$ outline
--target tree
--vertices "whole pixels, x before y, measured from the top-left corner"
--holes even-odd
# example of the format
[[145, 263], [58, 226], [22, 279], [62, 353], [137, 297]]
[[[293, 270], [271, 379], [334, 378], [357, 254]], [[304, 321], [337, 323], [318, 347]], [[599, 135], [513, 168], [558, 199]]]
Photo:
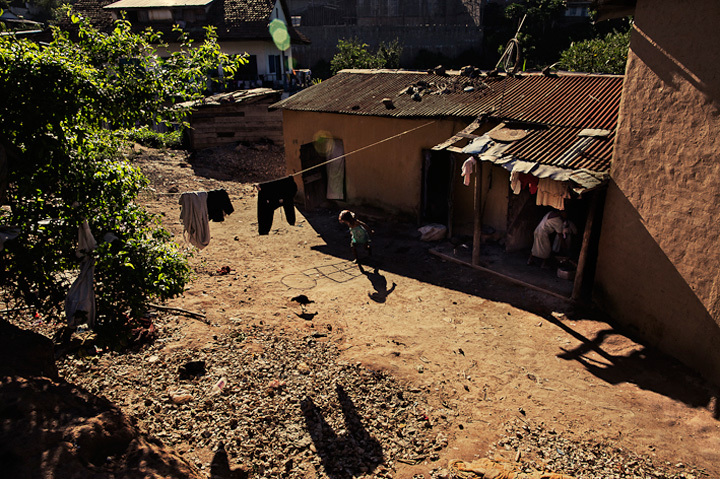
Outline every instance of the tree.
[[603, 38], [596, 38], [574, 43], [566, 50], [561, 53], [559, 64], [562, 68], [571, 71], [576, 71], [592, 73], [624, 74], [629, 49], [630, 31], [625, 32], [615, 32], [609, 33]]
[[99, 245], [94, 251], [84, 251], [94, 259], [99, 331], [112, 331], [123, 325], [126, 317], [138, 317], [150, 299], [164, 300], [180, 294], [191, 275], [186, 255], [161, 226], [159, 218], [140, 207], [135, 201], [147, 182], [138, 169], [122, 158], [125, 129], [156, 123], [182, 125], [187, 111], [171, 106], [176, 102], [199, 97], [205, 88], [207, 70], [222, 65], [226, 75], [231, 75], [242, 60], [221, 53], [213, 31], [208, 29], [206, 40], [195, 46], [179, 31], [184, 46], [165, 61], [154, 54], [160, 35], [150, 31], [134, 35], [128, 22], [119, 20], [110, 34], [102, 34], [78, 16], [71, 17], [78, 28], [78, 41], [71, 41], [68, 34], [53, 28], [53, 41], [46, 46], [5, 35], [0, 38], [0, 176], [0, 227], [13, 228], [18, 237], [5, 243], [0, 255], [0, 293], [7, 304], [22, 304], [34, 308], [46, 318], [61, 319], [64, 299], [80, 262], [75, 254], [79, 226], [86, 220]]
[[402, 51], [402, 47], [397, 39], [387, 44], [381, 43], [376, 54], [371, 53], [368, 49], [368, 45], [360, 42], [356, 37], [349, 40], [340, 39], [337, 46], [338, 51], [331, 60], [331, 72], [333, 75], [343, 69], [349, 69], [353, 68], [360, 69], [394, 68], [398, 68]]
[[521, 28], [517, 38], [520, 45], [521, 55], [526, 66], [530, 68], [537, 68], [546, 65], [556, 58], [559, 51], [557, 45], [563, 39], [562, 33], [553, 27], [564, 15], [566, 8], [565, 0], [526, 0], [509, 5], [505, 11], [505, 16], [517, 26]]

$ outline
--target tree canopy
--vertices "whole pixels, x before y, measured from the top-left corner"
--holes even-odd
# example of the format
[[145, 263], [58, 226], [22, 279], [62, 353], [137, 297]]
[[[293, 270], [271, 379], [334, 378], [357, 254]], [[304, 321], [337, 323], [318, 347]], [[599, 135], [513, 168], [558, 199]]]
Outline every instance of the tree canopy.
[[162, 124], [181, 127], [187, 112], [172, 104], [201, 96], [206, 87], [207, 72], [220, 66], [229, 77], [244, 59], [229, 57], [221, 52], [213, 30], [208, 28], [206, 39], [195, 45], [181, 33], [183, 48], [162, 60], [155, 51], [162, 38], [152, 31], [134, 34], [128, 21], [118, 20], [109, 34], [98, 31], [80, 17], [71, 16], [78, 28], [77, 39], [71, 40], [69, 34], [54, 27], [52, 42], [46, 46], [8, 35], [0, 36], [0, 176], [0, 228], [18, 237], [4, 242], [0, 257], [0, 292], [5, 303], [30, 306], [47, 318], [63, 318], [63, 302], [80, 264], [75, 252], [79, 227], [86, 220], [99, 246], [93, 251], [83, 251], [95, 260], [95, 286], [99, 326], [113, 330], [128, 317], [137, 317], [151, 298], [163, 300], [181, 293], [190, 276], [187, 257], [156, 218], [135, 202], [147, 182], [139, 170], [121, 157], [127, 130], [140, 125]]
[[360, 69], [395, 68], [399, 68], [400, 64], [400, 56], [402, 52], [402, 47], [398, 39], [388, 43], [381, 43], [375, 55], [368, 50], [369, 45], [361, 42], [358, 38], [348, 39], [340, 39], [337, 46], [338, 51], [331, 60], [331, 72], [333, 75], [343, 69], [349, 69], [353, 68]]
[[630, 30], [626, 32], [615, 32], [609, 33], [603, 38], [596, 38], [574, 43], [566, 50], [561, 53], [559, 64], [561, 68], [571, 71], [575, 71], [593, 73], [624, 74], [628, 56], [630, 37]]

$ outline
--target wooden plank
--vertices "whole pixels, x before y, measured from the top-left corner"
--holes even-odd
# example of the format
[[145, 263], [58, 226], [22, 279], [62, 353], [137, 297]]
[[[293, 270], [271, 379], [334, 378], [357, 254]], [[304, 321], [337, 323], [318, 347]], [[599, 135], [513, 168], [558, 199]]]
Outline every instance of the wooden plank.
[[456, 135], [462, 138], [473, 139], [479, 138], [482, 135], [470, 134], [461, 132]]
[[565, 301], [571, 302], [571, 298], [562, 295], [525, 282], [511, 277], [484, 267], [482, 266], [470, 264], [452, 256], [446, 255], [431, 248], [429, 252], [434, 255], [439, 257], [445, 260], [470, 267], [480, 271], [492, 274], [510, 282], [553, 296]]
[[449, 139], [444, 142], [433, 147], [432, 150], [437, 151], [445, 149], [452, 151], [459, 152], [455, 150], [450, 150], [449, 147], [462, 139], [467, 138], [460, 135], [466, 135], [471, 134], [480, 127], [485, 120], [484, 115], [475, 119], [472, 123], [462, 130], [454, 135]]
[[481, 210], [482, 190], [482, 162], [476, 162], [475, 167], [474, 198], [474, 204], [473, 208], [474, 216], [473, 244], [472, 259], [472, 265], [479, 265], [480, 261], [481, 248], [482, 214]]
[[595, 213], [597, 206], [597, 198], [598, 192], [594, 192], [592, 196], [590, 203], [588, 215], [586, 222], [580, 253], [578, 260], [578, 264], [573, 285], [572, 298], [574, 300], [578, 300], [582, 292], [582, 285], [588, 254], [588, 250]]

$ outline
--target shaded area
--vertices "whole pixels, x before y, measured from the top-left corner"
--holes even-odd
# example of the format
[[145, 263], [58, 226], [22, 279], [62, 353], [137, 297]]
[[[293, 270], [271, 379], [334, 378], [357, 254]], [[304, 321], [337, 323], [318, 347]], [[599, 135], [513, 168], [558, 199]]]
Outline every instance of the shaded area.
[[3, 418], [0, 434], [0, 461], [3, 477], [19, 478], [58, 477], [128, 478], [147, 477], [199, 478], [204, 477], [192, 466], [158, 441], [143, 437], [127, 417], [116, 407], [108, 401], [70, 384], [37, 377], [23, 378], [5, 376], [0, 387], [0, 414]]
[[[374, 261], [381, 261], [384, 270], [390, 273], [497, 302], [502, 302], [545, 318], [589, 347], [594, 341], [586, 338], [551, 315], [561, 310], [567, 319], [575, 321], [589, 321], [608, 324], [608, 332], [603, 335], [621, 335], [639, 344], [638, 340], [621, 330], [619, 325], [606, 315], [594, 310], [589, 312], [570, 302], [504, 280], [494, 275], [443, 260], [429, 253], [429, 249], [439, 247], [438, 242], [422, 242], [416, 225], [391, 219], [386, 221], [380, 213], [366, 213], [356, 208], [360, 218], [374, 228], [373, 243]], [[642, 346], [643, 353], [624, 358], [606, 353], [610, 367], [590, 363], [589, 371], [611, 384], [628, 382], [696, 407], [708, 407], [713, 401], [718, 402], [718, 394], [711, 392], [711, 385], [699, 375], [664, 353]], [[351, 259], [347, 247], [347, 232], [336, 220], [337, 212], [325, 209], [303, 212], [306, 219], [327, 244], [313, 248], [323, 253], [345, 259]], [[547, 280], [572, 288], [572, 283], [556, 277], [553, 271], [527, 266], [525, 253], [517, 255], [517, 268], [528, 269], [530, 274], [545, 275]], [[603, 341], [603, 337], [594, 339], [598, 350]], [[581, 361], [582, 352], [576, 358], [564, 357]], [[717, 410], [713, 413], [717, 419], [719, 415]], [[562, 354], [573, 354], [564, 350]]]
[[244, 468], [240, 467], [235, 468], [231, 468], [228, 457], [227, 451], [225, 450], [224, 443], [220, 442], [211, 462], [210, 467], [210, 479], [247, 479], [249, 475], [248, 471]]
[[[52, 342], [43, 336], [0, 321], [1, 370], [0, 397], [0, 464], [2, 477], [11, 477], [15, 479], [50, 477], [64, 478], [75, 477], [111, 478], [166, 477], [194, 479], [203, 477], [196, 468], [154, 439], [144, 437], [118, 407], [108, 401], [60, 379], [54, 362]], [[42, 375], [53, 376], [55, 380], [47, 378]]]
[[[582, 343], [573, 349], [560, 348], [564, 351], [556, 356], [562, 359], [577, 361], [596, 377], [610, 384], [632, 383], [642, 389], [651, 391], [680, 401], [692, 407], [715, 408], [712, 412], [715, 419], [720, 419], [720, 406], [717, 392], [713, 392], [697, 374], [673, 358], [650, 346], [642, 344], [617, 328], [609, 328], [601, 330], [592, 338], [586, 337], [563, 322], [562, 317], [547, 315], [547, 320]], [[623, 355], [608, 351], [617, 343], [624, 344], [633, 344], [633, 349], [627, 352], [627, 347], [622, 348]]]
[[308, 430], [326, 473], [332, 479], [347, 479], [371, 472], [379, 465], [384, 462], [382, 448], [379, 442], [367, 432], [352, 400], [341, 386], [337, 384], [336, 389], [344, 421], [345, 427], [343, 431], [335, 431], [327, 421], [319, 407], [308, 397], [301, 401], [301, 407]]

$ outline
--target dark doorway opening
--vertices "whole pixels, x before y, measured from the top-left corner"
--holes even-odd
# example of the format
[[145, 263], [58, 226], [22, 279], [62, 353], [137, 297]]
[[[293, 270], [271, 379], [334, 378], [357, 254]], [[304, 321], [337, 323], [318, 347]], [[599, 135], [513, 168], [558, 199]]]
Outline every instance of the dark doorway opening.
[[439, 151], [423, 150], [422, 200], [421, 221], [427, 223], [436, 223], [444, 225], [449, 225], [452, 214], [452, 194], [453, 174], [455, 162], [453, 156], [446, 150]]

